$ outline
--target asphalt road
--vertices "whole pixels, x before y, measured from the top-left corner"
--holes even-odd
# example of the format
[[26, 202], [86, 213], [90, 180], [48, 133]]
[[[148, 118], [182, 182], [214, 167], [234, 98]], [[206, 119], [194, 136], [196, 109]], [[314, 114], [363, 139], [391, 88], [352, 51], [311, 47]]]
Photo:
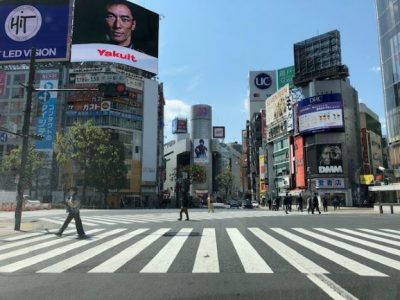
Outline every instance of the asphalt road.
[[0, 238], [0, 283], [1, 299], [337, 299], [400, 299], [400, 220], [398, 215], [356, 214], [331, 214], [312, 215], [293, 213], [289, 215], [261, 210], [222, 210], [210, 215], [203, 210], [190, 210], [191, 221], [177, 221], [177, 212], [162, 210], [115, 210], [81, 211], [85, 229], [90, 236], [89, 240], [77, 241], [74, 225], [69, 226], [70, 232], [60, 239], [44, 231], [55, 232], [65, 217], [64, 211], [37, 212], [24, 215], [25, 219], [40, 224], [35, 231]]

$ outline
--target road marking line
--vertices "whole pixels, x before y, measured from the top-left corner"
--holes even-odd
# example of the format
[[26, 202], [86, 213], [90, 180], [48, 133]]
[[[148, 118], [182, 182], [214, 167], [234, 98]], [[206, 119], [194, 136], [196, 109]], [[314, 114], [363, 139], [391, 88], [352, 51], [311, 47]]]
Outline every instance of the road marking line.
[[101, 216], [101, 219], [105, 221], [116, 222], [114, 223], [121, 224], [131, 224], [131, 222], [126, 221], [120, 218], [118, 219], [111, 217]]
[[380, 229], [380, 230], [388, 232], [394, 233], [398, 235], [400, 235], [400, 231], [399, 230], [385, 229]]
[[237, 228], [225, 228], [232, 242], [246, 273], [273, 273], [272, 269], [268, 265], [253, 247], [244, 237]]
[[[64, 224], [66, 218], [57, 218], [57, 220], [50, 219], [46, 218], [42, 218], [39, 220], [41, 220], [62, 225]], [[83, 225], [88, 226], [98, 226], [98, 224], [92, 224], [94, 223], [87, 222], [82, 219], [81, 218]], [[70, 223], [70, 224], [75, 225], [75, 221], [72, 219]]]
[[204, 228], [202, 234], [194, 265], [192, 273], [219, 273], [220, 269], [219, 268], [219, 264], [217, 246], [215, 228]]
[[339, 300], [343, 299], [344, 300], [354, 300], [358, 299], [336, 283], [330, 279], [325, 275], [321, 274], [307, 274], [307, 277], [323, 291], [331, 297], [332, 299]]
[[340, 248], [344, 249], [350, 252], [368, 259], [398, 270], [400, 270], [400, 261], [383, 256], [384, 255], [377, 254], [368, 250], [339, 241], [310, 231], [305, 229], [299, 228], [295, 228], [293, 229], [304, 234]]
[[[84, 246], [120, 232], [127, 229], [115, 229], [115, 230], [103, 233], [97, 236], [96, 239], [91, 239], [81, 240], [65, 246], [45, 252], [35, 256], [22, 260], [0, 267], [0, 272], [14, 272], [27, 267], [49, 259], [80, 247]], [[94, 229], [89, 233], [92, 233], [98, 229]]]
[[371, 233], [377, 235], [388, 237], [396, 239], [400, 239], [400, 236], [398, 235], [382, 232], [376, 230], [372, 230], [368, 229], [358, 228], [358, 230], [365, 232]]
[[336, 253], [336, 252], [300, 237], [286, 230], [279, 228], [270, 228], [274, 231], [285, 237], [318, 254], [353, 272], [361, 276], [366, 276], [389, 277], [387, 275], [355, 261], [340, 254]]
[[89, 220], [90, 222], [106, 225], [116, 225], [116, 223], [104, 221], [102, 220], [100, 220], [94, 217], [90, 217], [86, 216], [81, 218], [84, 223], [85, 220]]
[[361, 233], [356, 231], [343, 228], [337, 228], [337, 230], [351, 234], [373, 240], [387, 243], [392, 245], [399, 246], [400, 246], [400, 241], [393, 241], [385, 238], [369, 235], [371, 234]]
[[63, 225], [64, 222], [60, 220], [60, 221], [47, 218], [40, 218], [39, 220], [51, 223], [54, 223], [59, 225]]
[[322, 228], [314, 228], [317, 230], [321, 232], [336, 236], [337, 237], [354, 242], [373, 248], [396, 255], [400, 256], [400, 250], [397, 249], [372, 242], [364, 240], [354, 237], [340, 233], [334, 232], [334, 231]]
[[83, 262], [88, 260], [93, 257], [100, 254], [105, 251], [132, 238], [149, 230], [150, 229], [142, 228], [129, 233], [106, 242], [95, 247], [89, 249], [83, 252], [55, 264], [38, 271], [36, 273], [60, 273], [65, 271]]
[[131, 246], [125, 249], [112, 257], [101, 264], [90, 270], [89, 273], [113, 273], [139, 254], [146, 248], [170, 230], [170, 228], [162, 228], [140, 240]]
[[265, 232], [258, 228], [249, 228], [249, 230], [267, 245], [271, 248], [284, 259], [288, 262], [294, 267], [302, 273], [307, 273], [305, 274], [314, 273], [322, 274], [325, 273], [329, 273], [328, 271], [316, 264], [293, 249], [289, 247]]
[[[40, 237], [30, 239], [21, 241], [14, 242], [10, 244], [2, 245], [0, 247], [0, 251], [20, 246], [29, 244], [46, 240], [50, 239], [54, 239], [54, 234], [47, 234]], [[65, 231], [65, 234], [74, 232], [77, 230], [67, 230], [69, 231]], [[0, 261], [2, 256], [3, 255], [0, 255]], [[14, 253], [16, 252], [12, 252], [10, 253]]]
[[42, 232], [29, 233], [27, 234], [25, 233], [21, 235], [19, 235], [12, 237], [4, 239], [0, 240], [2, 241], [7, 242], [15, 241], [23, 239], [25, 239], [36, 236], [40, 235], [44, 236], [42, 235], [46, 234], [46, 231], [42, 231]]
[[179, 252], [183, 246], [189, 235], [192, 232], [193, 228], [182, 228], [160, 251], [139, 273], [166, 273], [172, 264]]

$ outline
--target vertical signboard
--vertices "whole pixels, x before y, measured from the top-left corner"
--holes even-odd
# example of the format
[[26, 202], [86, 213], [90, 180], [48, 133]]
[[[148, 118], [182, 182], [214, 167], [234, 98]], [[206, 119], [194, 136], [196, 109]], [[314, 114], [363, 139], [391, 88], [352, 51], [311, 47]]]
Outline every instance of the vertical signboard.
[[193, 145], [194, 153], [193, 151], [194, 159], [194, 163], [208, 163], [209, 151], [209, 140], [207, 139], [194, 139], [193, 141]]
[[69, 0], [54, 0], [50, 1], [46, 0], [5, 0], [0, 2], [0, 63], [17, 63], [28, 62], [30, 59], [32, 47], [36, 48], [36, 61], [68, 60], [68, 43], [67, 45], [69, 30]]
[[294, 146], [295, 168], [295, 172], [296, 188], [304, 188], [306, 185], [305, 174], [304, 153], [304, 141], [302, 136], [299, 135], [294, 137]]
[[0, 71], [0, 96], [4, 96], [5, 91], [5, 87], [6, 73], [4, 71]]
[[[43, 136], [43, 140], [36, 140], [36, 148], [40, 150], [52, 150], [53, 146], [53, 142], [55, 135], [56, 130], [57, 104], [57, 92], [51, 91], [41, 91], [37, 93], [38, 102], [38, 106], [41, 107], [41, 115], [38, 116], [36, 120], [36, 133]], [[41, 89], [57, 89], [59, 80], [59, 72], [55, 70], [54, 70], [39, 74], [40, 86]]]
[[287, 84], [289, 84], [289, 89], [294, 88], [293, 80], [294, 74], [294, 66], [289, 66], [291, 67], [288, 67], [280, 69], [277, 70], [277, 81], [278, 89], [282, 88], [283, 87]]
[[259, 190], [260, 192], [260, 196], [264, 196], [267, 191], [266, 172], [265, 156], [263, 155], [259, 155], [259, 171], [260, 177], [259, 175], [260, 181], [260, 186]]

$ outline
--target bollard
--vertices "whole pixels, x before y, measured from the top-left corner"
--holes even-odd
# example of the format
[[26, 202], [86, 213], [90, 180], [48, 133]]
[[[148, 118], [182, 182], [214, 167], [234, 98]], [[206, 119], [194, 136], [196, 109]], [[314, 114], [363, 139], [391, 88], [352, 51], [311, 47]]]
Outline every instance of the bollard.
[[393, 209], [393, 205], [390, 205], [390, 210], [392, 215], [394, 213]]
[[383, 206], [381, 205], [379, 205], [379, 208], [380, 214], [383, 214]]

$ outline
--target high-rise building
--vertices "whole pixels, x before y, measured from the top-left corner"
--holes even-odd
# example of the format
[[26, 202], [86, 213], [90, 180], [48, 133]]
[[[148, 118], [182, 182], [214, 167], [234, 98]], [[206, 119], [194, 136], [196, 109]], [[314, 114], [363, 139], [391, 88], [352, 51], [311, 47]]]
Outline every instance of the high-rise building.
[[389, 153], [391, 164], [391, 168], [396, 169], [400, 167], [400, 0], [376, 0], [376, 6], [378, 22], [382, 77], [384, 91], [385, 113], [387, 125], [387, 129], [389, 148]]

